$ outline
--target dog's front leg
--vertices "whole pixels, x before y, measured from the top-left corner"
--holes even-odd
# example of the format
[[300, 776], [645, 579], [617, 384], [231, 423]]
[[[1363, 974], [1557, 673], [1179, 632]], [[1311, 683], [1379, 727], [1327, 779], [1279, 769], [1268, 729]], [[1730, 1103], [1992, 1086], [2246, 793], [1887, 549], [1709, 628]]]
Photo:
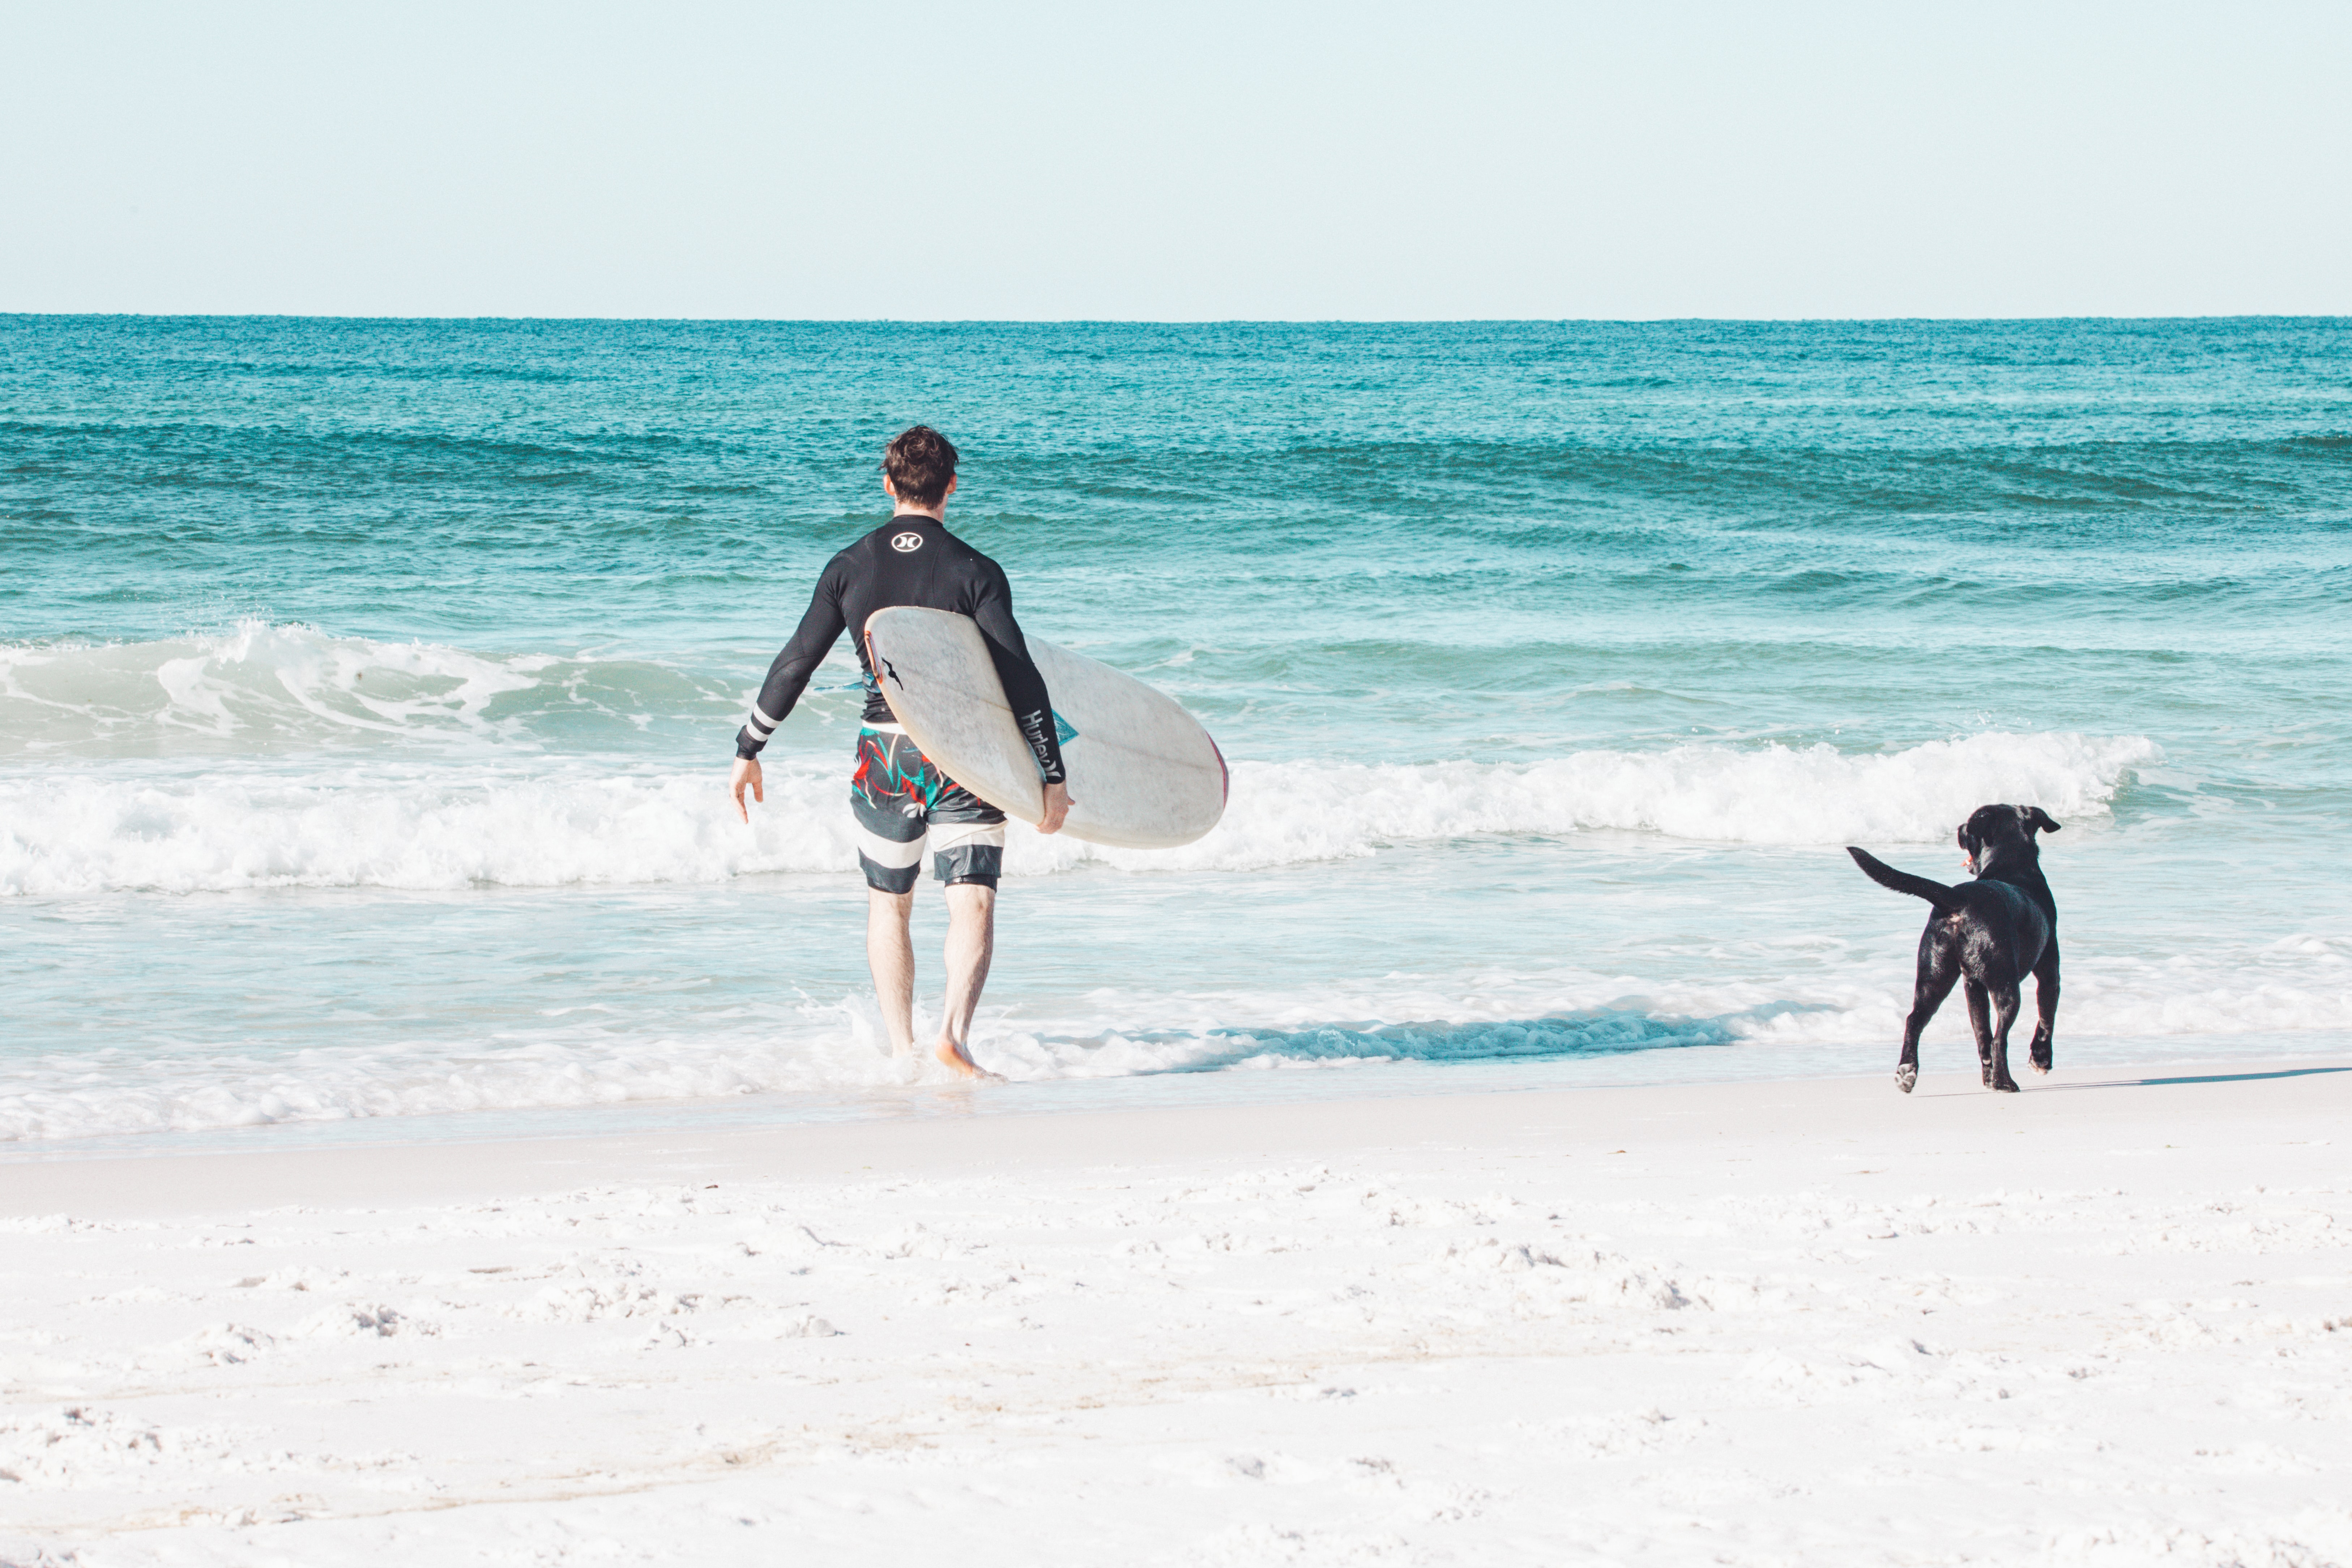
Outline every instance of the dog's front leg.
[[1981, 983], [1970, 977], [1964, 983], [1963, 991], [1972, 1033], [1979, 1058], [1981, 1082], [1989, 1088], [1993, 1086], [1993, 1033], [1987, 990]]
[[2054, 1060], [2054, 1019], [2061, 990], [2059, 950], [2053, 935], [2042, 958], [2034, 970], [2038, 1021], [2030, 1049], [2031, 1064], [2036, 1072], [2046, 1073], [2052, 1070]]

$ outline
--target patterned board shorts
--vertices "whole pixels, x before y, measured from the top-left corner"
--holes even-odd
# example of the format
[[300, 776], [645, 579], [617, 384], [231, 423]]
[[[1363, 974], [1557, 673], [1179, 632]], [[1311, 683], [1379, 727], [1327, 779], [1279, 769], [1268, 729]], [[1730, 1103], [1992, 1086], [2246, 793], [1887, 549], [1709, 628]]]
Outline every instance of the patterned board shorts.
[[937, 878], [945, 884], [971, 883], [994, 889], [1001, 874], [1006, 820], [1003, 813], [956, 784], [929, 762], [903, 732], [869, 726], [860, 731], [851, 795], [859, 830], [860, 866], [871, 889], [893, 894], [907, 894], [915, 887], [928, 838]]

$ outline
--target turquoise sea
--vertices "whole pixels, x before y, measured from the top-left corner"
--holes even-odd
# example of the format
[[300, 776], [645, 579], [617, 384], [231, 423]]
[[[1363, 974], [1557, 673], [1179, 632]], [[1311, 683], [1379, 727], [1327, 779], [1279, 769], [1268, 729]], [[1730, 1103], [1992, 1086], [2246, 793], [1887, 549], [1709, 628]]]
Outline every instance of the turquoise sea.
[[[1958, 880], [1954, 826], [1979, 803], [2040, 803], [2065, 826], [2044, 844], [2067, 956], [2060, 1061], [2116, 1063], [2352, 1047], [2352, 321], [959, 325], [14, 317], [0, 336], [0, 1136], [21, 1152], [173, 1142], [568, 1130], [661, 1117], [925, 1114], [1222, 1097], [1891, 1071], [1924, 906], [1866, 883], [1840, 847]], [[1202, 718], [1235, 767], [1226, 822], [1186, 850], [1111, 852], [1016, 831], [975, 1056], [1013, 1081], [964, 1092], [914, 1080], [885, 1054], [866, 980], [846, 779], [858, 700], [846, 645], [768, 752], [770, 802], [747, 830], [723, 797], [734, 727], [829, 554], [887, 516], [875, 465], [888, 436], [920, 419], [964, 450], [950, 525], [1008, 567], [1024, 626], [1154, 682]], [[1928, 1033], [1928, 1071], [1973, 1065], [1957, 1001]], [[942, 915], [933, 894], [918, 918], [930, 999]]]

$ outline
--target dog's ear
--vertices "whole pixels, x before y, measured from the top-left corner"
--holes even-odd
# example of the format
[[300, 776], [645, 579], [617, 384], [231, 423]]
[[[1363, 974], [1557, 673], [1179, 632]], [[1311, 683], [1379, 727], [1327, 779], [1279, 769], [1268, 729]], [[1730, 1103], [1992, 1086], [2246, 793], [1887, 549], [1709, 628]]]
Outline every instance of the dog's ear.
[[2019, 807], [2024, 825], [2030, 831], [2035, 829], [2050, 832], [2061, 831], [2061, 825], [2038, 805], [2030, 808]]
[[1956, 842], [1964, 851], [1973, 854], [1976, 847], [1972, 839], [1969, 824], [1964, 823], [1956, 831]]

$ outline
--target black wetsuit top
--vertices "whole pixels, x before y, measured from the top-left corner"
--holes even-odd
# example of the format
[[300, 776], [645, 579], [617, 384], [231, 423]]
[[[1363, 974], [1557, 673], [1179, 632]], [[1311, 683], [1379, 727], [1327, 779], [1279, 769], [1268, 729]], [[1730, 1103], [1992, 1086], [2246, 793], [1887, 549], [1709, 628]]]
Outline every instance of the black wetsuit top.
[[738, 757], [755, 758], [803, 693], [812, 674], [845, 629], [852, 630], [866, 688], [865, 719], [870, 722], [893, 722], [893, 715], [877, 682], [863, 632], [867, 618], [879, 608], [910, 605], [960, 613], [975, 620], [990, 650], [1013, 713], [1047, 784], [1066, 781], [1045, 680], [1027, 653], [1025, 640], [1013, 616], [1007, 576], [996, 563], [950, 533], [940, 521], [919, 514], [902, 514], [838, 552], [825, 567], [798, 629], [775, 658], [737, 743]]

